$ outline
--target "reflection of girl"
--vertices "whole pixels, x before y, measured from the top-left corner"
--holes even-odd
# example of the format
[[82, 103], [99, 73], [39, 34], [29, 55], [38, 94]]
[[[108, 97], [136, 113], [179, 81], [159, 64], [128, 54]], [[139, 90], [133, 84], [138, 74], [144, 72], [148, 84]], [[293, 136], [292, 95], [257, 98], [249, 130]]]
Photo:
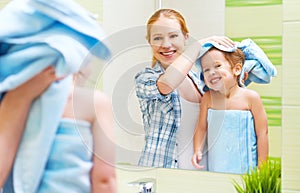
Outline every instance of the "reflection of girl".
[[[184, 144], [192, 141], [193, 132], [197, 119], [198, 111], [197, 107], [201, 100], [203, 91], [198, 77], [191, 69], [200, 51], [201, 44], [209, 40], [212, 40], [229, 47], [233, 46], [233, 42], [229, 39], [225, 37], [213, 37], [197, 41], [188, 47], [182, 55], [184, 47], [188, 39], [189, 34], [183, 17], [176, 11], [169, 9], [161, 9], [154, 13], [147, 22], [147, 39], [152, 48], [153, 56], [152, 68], [147, 68], [137, 74], [135, 78], [136, 84], [136, 93], [140, 104], [145, 132], [145, 138], [146, 142], [141, 154], [139, 162], [139, 166], [149, 166], [175, 168], [193, 168], [190, 162], [190, 158], [192, 154], [192, 143], [188, 144]], [[179, 130], [181, 134], [191, 133], [186, 140], [185, 136], [177, 136]], [[181, 157], [177, 157], [184, 152], [188, 152], [189, 156]], [[178, 145], [181, 150], [178, 153]], [[185, 140], [178, 144], [180, 140]], [[194, 104], [196, 108], [193, 108]]]
[[240, 87], [238, 83], [238, 78], [241, 73], [242, 68], [245, 58], [243, 52], [239, 49], [233, 52], [225, 52], [212, 47], [208, 52], [203, 55], [201, 59], [201, 63], [205, 82], [210, 90], [203, 95], [198, 123], [195, 131], [194, 142], [194, 155], [192, 161], [195, 167], [202, 168], [198, 163], [201, 159], [201, 155], [203, 150], [203, 142], [207, 134], [208, 152], [208, 170], [217, 172], [246, 173], [251, 168], [258, 165], [263, 161], [267, 159], [268, 151], [268, 127], [266, 114], [260, 97], [255, 91]]

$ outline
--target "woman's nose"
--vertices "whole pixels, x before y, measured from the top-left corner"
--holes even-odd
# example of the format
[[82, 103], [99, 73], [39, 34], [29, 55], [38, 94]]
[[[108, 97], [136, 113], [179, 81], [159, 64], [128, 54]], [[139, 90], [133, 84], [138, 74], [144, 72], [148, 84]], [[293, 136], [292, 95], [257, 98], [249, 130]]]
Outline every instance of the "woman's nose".
[[161, 46], [165, 48], [170, 47], [171, 46], [171, 42], [170, 42], [169, 38], [164, 38], [164, 39]]

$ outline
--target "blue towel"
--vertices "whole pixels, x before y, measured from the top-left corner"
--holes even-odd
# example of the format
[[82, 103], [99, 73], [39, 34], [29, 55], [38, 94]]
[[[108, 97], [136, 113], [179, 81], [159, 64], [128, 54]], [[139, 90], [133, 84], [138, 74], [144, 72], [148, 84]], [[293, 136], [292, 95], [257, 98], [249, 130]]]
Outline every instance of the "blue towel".
[[[56, 69], [56, 76], [69, 75], [79, 71], [80, 68], [84, 66], [87, 57], [94, 55], [102, 59], [108, 59], [110, 56], [110, 52], [107, 46], [103, 42], [105, 35], [102, 29], [92, 15], [73, 0], [15, 0], [10, 2], [0, 11], [0, 101], [6, 92], [20, 85], [50, 65], [54, 65]], [[30, 111], [23, 137], [16, 158], [14, 165], [13, 172], [14, 191], [17, 193], [33, 193], [37, 190], [50, 150], [63, 110], [66, 101], [69, 94], [69, 90], [71, 85], [72, 77], [68, 77], [58, 82], [53, 83], [33, 104]]]
[[80, 120], [66, 119], [61, 119], [51, 150], [45, 169], [42, 180], [39, 186], [38, 193], [91, 193], [90, 171], [93, 165], [92, 160], [93, 153], [92, 149], [93, 145], [93, 138], [91, 128], [91, 124], [88, 122]]
[[208, 115], [207, 119], [208, 125], [207, 133], [208, 153], [208, 171], [216, 172], [220, 172], [240, 174], [244, 174], [248, 172], [256, 166], [257, 166], [257, 142], [255, 130], [254, 125], [254, 120], [251, 111], [245, 110], [222, 110], [208, 109]]
[[[252, 40], [248, 38], [236, 43], [235, 47], [229, 48], [223, 46], [215, 42], [208, 42], [202, 45], [199, 57], [195, 64], [202, 74], [202, 70], [200, 62], [200, 58], [210, 49], [213, 47], [226, 52], [233, 52], [238, 48], [242, 50], [245, 56], [245, 61], [242, 70], [241, 75], [239, 81], [242, 86], [242, 81], [244, 77], [244, 72], [248, 72], [248, 79], [244, 83], [245, 86], [248, 86], [252, 82], [261, 84], [265, 84], [270, 83], [272, 77], [277, 76], [277, 71], [275, 67], [269, 59], [261, 48]], [[203, 81], [203, 75], [201, 75], [202, 79]]]

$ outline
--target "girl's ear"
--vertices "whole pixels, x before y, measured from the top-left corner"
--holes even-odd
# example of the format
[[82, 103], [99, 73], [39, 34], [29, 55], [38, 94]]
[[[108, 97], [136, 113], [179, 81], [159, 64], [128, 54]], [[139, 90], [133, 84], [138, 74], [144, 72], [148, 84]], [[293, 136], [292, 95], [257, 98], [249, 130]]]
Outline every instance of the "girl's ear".
[[239, 76], [241, 74], [242, 68], [242, 64], [241, 63], [237, 63], [233, 69], [233, 73], [235, 76]]

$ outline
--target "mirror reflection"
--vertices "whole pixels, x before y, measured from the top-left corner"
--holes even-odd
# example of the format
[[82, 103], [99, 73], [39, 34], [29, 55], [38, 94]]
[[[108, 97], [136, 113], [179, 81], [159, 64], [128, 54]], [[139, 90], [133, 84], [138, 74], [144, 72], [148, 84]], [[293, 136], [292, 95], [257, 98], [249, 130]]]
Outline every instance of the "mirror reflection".
[[[156, 42], [151, 45], [149, 41], [159, 41], [160, 37], [148, 35], [152, 40], [147, 38], [147, 22], [152, 14], [158, 9], [157, 4], [152, 2], [153, 10], [142, 13], [143, 17], [143, 21], [137, 21], [137, 23], [144, 23], [144, 25], [130, 29], [115, 33], [114, 36], [121, 36], [118, 38], [112, 37], [113, 41], [119, 40], [124, 33], [129, 37], [133, 38], [135, 42], [128, 46], [122, 42], [115, 48], [117, 55], [105, 70], [103, 87], [112, 94], [116, 124], [118, 128], [118, 163], [123, 164], [137, 165], [155, 167], [172, 167], [182, 169], [196, 169], [191, 162], [192, 155], [186, 159], [187, 165], [180, 167], [180, 163], [179, 158], [186, 157], [185, 153], [190, 151], [189, 155], [193, 154], [193, 137], [194, 132], [192, 129], [185, 132], [179, 129], [175, 141], [162, 143], [159, 150], [160, 154], [168, 148], [177, 144], [180, 149], [177, 158], [172, 158], [171, 150], [167, 153], [172, 161], [168, 161], [160, 163], [153, 161], [149, 162], [150, 159], [155, 160], [160, 160], [159, 156], [155, 158], [153, 156], [154, 152], [145, 152], [145, 139], [144, 122], [149, 121], [141, 111], [134, 78], [138, 73], [142, 71], [147, 67], [151, 68], [153, 52], [155, 44], [161, 44]], [[281, 41], [280, 22], [277, 23], [271, 22], [264, 16], [270, 12], [270, 6], [278, 10], [277, 14], [279, 19], [281, 13], [278, 5], [268, 5], [258, 4], [249, 6], [245, 4], [233, 4], [229, 2], [220, 1], [217, 7], [206, 2], [205, 6], [216, 11], [208, 13], [206, 9], [199, 11], [191, 5], [184, 5], [178, 1], [174, 1], [171, 3], [166, 1], [162, 3], [162, 7], [172, 8], [179, 11], [184, 17], [189, 31], [189, 36], [187, 41], [183, 33], [182, 37], [184, 44], [184, 50], [196, 40], [203, 39], [212, 35], [225, 35], [234, 41], [240, 42], [247, 38], [251, 38], [266, 54], [278, 71], [278, 75], [272, 79], [271, 84], [263, 84], [251, 83], [247, 88], [255, 91], [259, 94], [266, 112], [268, 122], [269, 138], [269, 157], [280, 157], [280, 148], [281, 114], [280, 108], [281, 100], [280, 68], [281, 62]], [[186, 123], [193, 124], [199, 119], [196, 115], [198, 110], [197, 105], [191, 105], [190, 114], [186, 113], [182, 114], [182, 119], [191, 119]], [[171, 59], [173, 49], [168, 51], [158, 51], [157, 57], [170, 54]], [[270, 29], [259, 27], [265, 23], [270, 23]], [[187, 104], [195, 103], [196, 101], [188, 97]], [[253, 18], [253, 14], [249, 15], [255, 10], [259, 19]], [[195, 92], [195, 87], [190, 87], [196, 97], [200, 92]], [[113, 78], [108, 74], [115, 74], [117, 78]], [[186, 86], [193, 81], [188, 79]], [[185, 98], [184, 96], [179, 99], [182, 102]], [[197, 73], [198, 68], [192, 68]], [[172, 165], [176, 160], [177, 166]], [[201, 13], [207, 16], [201, 17]], [[180, 72], [178, 75], [173, 77], [180, 77]], [[179, 47], [177, 54], [181, 51]], [[195, 15], [200, 15], [196, 19]], [[187, 136], [179, 137], [183, 134]], [[184, 143], [179, 143], [179, 141], [184, 141]], [[217, 15], [223, 17], [214, 17]], [[207, 25], [208, 22], [213, 25]], [[162, 119], [167, 122], [166, 118]], [[123, 44], [127, 49], [123, 48]], [[153, 111], [149, 114], [153, 115]]]

